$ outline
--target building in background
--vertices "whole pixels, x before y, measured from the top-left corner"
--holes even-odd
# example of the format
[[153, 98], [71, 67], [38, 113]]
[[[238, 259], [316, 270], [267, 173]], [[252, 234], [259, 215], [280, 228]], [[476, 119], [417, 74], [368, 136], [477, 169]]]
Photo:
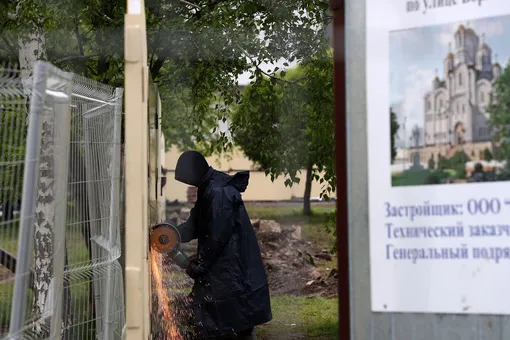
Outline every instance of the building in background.
[[[284, 177], [280, 177], [273, 182], [263, 171], [258, 170], [248, 158], [240, 150], [236, 150], [231, 154], [223, 155], [219, 157], [215, 156], [207, 158], [208, 163], [217, 170], [233, 175], [237, 172], [248, 170], [250, 171], [250, 181], [247, 189], [242, 198], [247, 201], [277, 201], [303, 198], [305, 187], [305, 182], [304, 178], [306, 171], [302, 170], [302, 179], [299, 184], [295, 184], [290, 188], [285, 186], [285, 181]], [[165, 161], [166, 171], [166, 184], [164, 188], [164, 195], [166, 200], [184, 202], [188, 201], [188, 186], [175, 180], [174, 177], [177, 160], [181, 153], [176, 147], [174, 147], [166, 153]], [[312, 185], [312, 190], [311, 197], [316, 198], [320, 196], [321, 188], [320, 184], [314, 181]]]
[[[440, 155], [449, 158], [462, 149], [472, 160], [481, 160], [485, 149], [492, 150], [492, 136], [488, 126], [488, 115], [485, 109], [490, 102], [490, 96], [495, 81], [501, 74], [501, 66], [492, 60], [492, 50], [484, 41], [483, 35], [480, 45], [480, 38], [473, 29], [460, 25], [454, 35], [454, 49], [453, 53], [450, 43], [450, 50], [443, 62], [444, 67], [442, 80], [436, 75], [432, 82], [432, 90], [424, 95], [424, 126], [423, 137], [424, 145], [420, 151], [421, 162], [425, 163], [431, 158], [437, 161]], [[410, 157], [413, 152], [409, 152]]]

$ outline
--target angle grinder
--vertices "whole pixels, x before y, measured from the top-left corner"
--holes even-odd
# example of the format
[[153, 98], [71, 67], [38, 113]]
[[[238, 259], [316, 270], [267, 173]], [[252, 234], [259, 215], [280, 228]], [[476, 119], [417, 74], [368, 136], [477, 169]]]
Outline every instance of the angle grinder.
[[180, 250], [181, 237], [179, 231], [174, 225], [167, 223], [161, 223], [151, 227], [149, 238], [150, 248], [158, 252], [167, 255], [171, 258], [172, 262], [176, 264], [183, 269], [186, 269], [189, 265], [190, 261], [186, 254]]

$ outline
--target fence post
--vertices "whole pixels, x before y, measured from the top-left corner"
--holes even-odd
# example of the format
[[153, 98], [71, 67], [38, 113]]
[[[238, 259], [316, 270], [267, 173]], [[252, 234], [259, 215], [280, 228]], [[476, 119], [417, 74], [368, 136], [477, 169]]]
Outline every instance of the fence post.
[[[53, 300], [51, 305], [54, 312], [51, 319], [51, 332], [53, 340], [61, 336], [62, 314], [64, 299], [63, 285], [66, 250], [65, 234], [67, 211], [67, 204], [69, 159], [71, 115], [70, 114], [70, 91], [66, 94], [61, 92], [56, 92], [47, 90], [47, 95], [53, 102], [55, 127], [54, 148], [54, 168], [55, 172], [54, 183], [54, 192], [55, 196], [54, 207], [54, 220], [53, 233], [54, 237], [53, 258], [53, 284], [49, 286], [53, 291]], [[52, 293], [47, 295], [51, 297]]]
[[114, 273], [113, 267], [118, 256], [119, 250], [117, 246], [117, 229], [119, 219], [120, 171], [121, 162], [120, 158], [121, 140], [122, 97], [123, 93], [123, 89], [117, 88], [115, 92], [114, 127], [114, 132], [112, 149], [113, 157], [111, 169], [110, 206], [108, 244], [108, 253], [109, 261], [107, 269], [106, 287], [107, 291], [106, 296], [104, 326], [104, 339], [107, 340], [112, 337], [112, 330], [111, 326], [113, 322], [113, 311], [114, 281], [113, 277]]
[[25, 319], [28, 295], [27, 291], [30, 278], [31, 255], [33, 250], [33, 238], [38, 181], [39, 177], [39, 159], [41, 142], [40, 137], [42, 129], [42, 120], [49, 68], [49, 64], [38, 62], [34, 66], [34, 77], [33, 90], [30, 102], [29, 118], [25, 158], [25, 169], [24, 171], [18, 245], [18, 253], [16, 267], [16, 274], [11, 313], [9, 333], [9, 338], [13, 337], [22, 329]]
[[127, 250], [125, 258], [126, 310], [126, 340], [132, 340], [147, 339], [150, 333], [149, 319], [150, 309], [150, 272], [148, 260], [148, 144], [148, 116], [147, 112], [148, 86], [147, 49], [144, 6], [144, 0], [128, 0], [128, 11], [125, 18], [125, 96], [126, 100], [125, 111], [125, 191], [126, 195], [125, 202], [126, 215], [125, 220], [125, 246]]

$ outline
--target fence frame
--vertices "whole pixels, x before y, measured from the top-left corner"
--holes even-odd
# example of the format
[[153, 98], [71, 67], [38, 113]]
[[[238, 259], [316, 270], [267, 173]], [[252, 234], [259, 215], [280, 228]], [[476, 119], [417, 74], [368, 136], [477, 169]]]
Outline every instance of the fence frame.
[[120, 244], [118, 236], [117, 229], [120, 225], [120, 192], [121, 170], [121, 146], [122, 112], [122, 103], [123, 89], [117, 88], [115, 92], [114, 127], [114, 139], [113, 152], [111, 185], [110, 196], [110, 209], [109, 232], [107, 245], [108, 259], [111, 263], [107, 269], [106, 296], [104, 326], [104, 339], [109, 340], [111, 337], [111, 328], [114, 302], [108, 297], [114, 297], [113, 289], [115, 284], [112, 282], [113, 270], [113, 262], [118, 258], [121, 251], [117, 245]]
[[[58, 94], [52, 94], [47, 91], [47, 95], [53, 95], [54, 101], [59, 100], [58, 103], [60, 114], [55, 114], [55, 136], [54, 147], [55, 169], [55, 215], [54, 236], [53, 284], [50, 288], [53, 287], [53, 303], [49, 306], [60, 306], [63, 302], [63, 286], [64, 282], [66, 230], [67, 204], [68, 181], [69, 167], [69, 158], [71, 123], [71, 109], [70, 105], [71, 97], [71, 86], [69, 86], [69, 92], [66, 98], [58, 98]], [[56, 313], [51, 317], [51, 334], [54, 337], [61, 333], [62, 319], [62, 308], [55, 307], [51, 311]], [[58, 199], [59, 197], [65, 199]]]

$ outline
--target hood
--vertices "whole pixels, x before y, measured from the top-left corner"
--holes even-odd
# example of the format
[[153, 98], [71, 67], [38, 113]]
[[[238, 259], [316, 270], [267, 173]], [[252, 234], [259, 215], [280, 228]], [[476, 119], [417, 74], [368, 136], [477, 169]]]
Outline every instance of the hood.
[[235, 187], [238, 191], [242, 193], [246, 190], [249, 183], [249, 179], [250, 175], [248, 171], [237, 172], [234, 176], [230, 176], [231, 178], [228, 183], [229, 184]]
[[201, 186], [205, 185], [212, 179], [218, 183], [223, 186], [230, 185], [236, 188], [241, 193], [246, 190], [249, 183], [249, 178], [250, 176], [249, 171], [243, 171], [239, 172], [232, 176], [216, 170], [211, 167], [205, 176]]

